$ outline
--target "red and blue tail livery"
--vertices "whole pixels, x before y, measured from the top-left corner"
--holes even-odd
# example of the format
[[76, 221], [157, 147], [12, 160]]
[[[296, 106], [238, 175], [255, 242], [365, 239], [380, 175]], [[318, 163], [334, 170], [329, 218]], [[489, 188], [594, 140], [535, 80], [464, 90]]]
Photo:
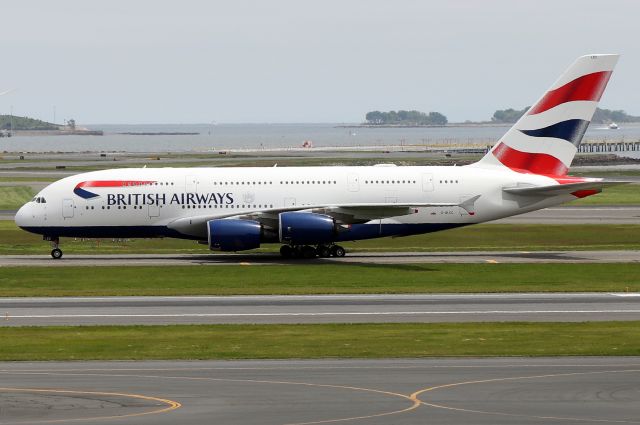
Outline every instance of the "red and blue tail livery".
[[560, 176], [566, 175], [608, 82], [619, 55], [601, 54], [584, 56], [577, 59], [554, 84], [503, 137], [479, 164], [504, 166], [516, 172]]
[[148, 180], [94, 180], [92, 181], [82, 181], [75, 186], [73, 190], [74, 194], [84, 199], [90, 199], [99, 197], [99, 194], [87, 190], [84, 188], [112, 188], [135, 187], [148, 186], [154, 184], [156, 181]]

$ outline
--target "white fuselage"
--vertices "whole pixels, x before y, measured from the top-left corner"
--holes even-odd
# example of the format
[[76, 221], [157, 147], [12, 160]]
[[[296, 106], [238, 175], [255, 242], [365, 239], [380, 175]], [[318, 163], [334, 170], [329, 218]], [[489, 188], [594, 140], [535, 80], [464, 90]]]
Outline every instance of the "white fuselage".
[[[523, 185], [548, 185], [556, 183], [553, 179], [540, 175], [517, 173], [510, 170], [472, 166], [425, 167], [379, 165], [358, 167], [283, 167], [261, 168], [170, 168], [114, 169], [80, 174], [65, 178], [46, 187], [36, 197], [40, 202], [31, 201], [21, 208], [16, 216], [16, 223], [26, 230], [49, 237], [71, 236], [80, 237], [143, 237], [164, 236], [205, 239], [207, 234], [182, 234], [171, 229], [172, 222], [191, 217], [225, 218], [249, 213], [297, 207], [301, 210], [306, 206], [338, 206], [348, 204], [383, 204], [440, 203], [458, 204], [477, 195], [472, 213], [458, 206], [431, 206], [412, 209], [411, 213], [371, 220], [363, 225], [405, 225], [396, 228], [401, 230], [362, 235], [353, 234], [354, 239], [401, 234], [423, 233], [455, 226], [489, 221], [558, 204], [575, 198], [567, 195], [523, 200], [503, 192], [502, 188]], [[91, 182], [102, 182], [94, 187]]]

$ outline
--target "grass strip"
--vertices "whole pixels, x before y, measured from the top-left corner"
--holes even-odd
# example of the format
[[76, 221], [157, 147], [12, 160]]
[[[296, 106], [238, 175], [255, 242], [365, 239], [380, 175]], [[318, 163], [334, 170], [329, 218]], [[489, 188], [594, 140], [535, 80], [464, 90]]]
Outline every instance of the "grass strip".
[[627, 184], [625, 185], [615, 186], [605, 188], [602, 193], [577, 200], [567, 204], [573, 206], [596, 205], [635, 205], [640, 204], [640, 184]]
[[[393, 251], [401, 252], [412, 251], [434, 252], [447, 251], [492, 250], [518, 250], [522, 251], [549, 250], [617, 250], [640, 249], [640, 225], [592, 224], [580, 225], [510, 224], [481, 224], [436, 233], [397, 238], [385, 238], [345, 243], [346, 250], [364, 252]], [[191, 241], [174, 239], [148, 239], [124, 240], [102, 239], [88, 240], [63, 238], [61, 242], [65, 254], [80, 253], [92, 254], [161, 253], [209, 253], [207, 247]], [[17, 254], [44, 254], [50, 252], [49, 244], [42, 241], [41, 236], [32, 234], [20, 229], [11, 221], [0, 221], [0, 255]], [[266, 245], [258, 251], [276, 252], [279, 248], [279, 244]]]
[[151, 266], [101, 267], [93, 273], [87, 273], [87, 267], [4, 267], [0, 269], [0, 297], [53, 296], [229, 295], [310, 294], [458, 293], [533, 292], [609, 292], [640, 291], [640, 263], [600, 264], [414, 264], [402, 265], [344, 264], [259, 265], [253, 266], [234, 265], [205, 267], [189, 266], [155, 267]]
[[539, 323], [446, 323], [424, 324], [325, 324], [303, 325], [204, 325], [55, 327], [0, 328], [0, 361], [75, 360], [221, 359], [391, 358], [445, 356], [585, 356], [640, 355], [640, 321], [630, 322]]
[[5, 210], [17, 209], [33, 197], [34, 193], [32, 189], [28, 186], [0, 186], [0, 209]]

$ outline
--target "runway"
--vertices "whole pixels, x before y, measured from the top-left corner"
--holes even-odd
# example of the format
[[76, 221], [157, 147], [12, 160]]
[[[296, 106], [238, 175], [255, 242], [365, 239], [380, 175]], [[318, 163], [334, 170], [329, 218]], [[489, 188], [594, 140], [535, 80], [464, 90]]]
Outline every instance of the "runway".
[[505, 358], [471, 359], [258, 361], [89, 362], [0, 363], [0, 423], [5, 425], [23, 423], [35, 424], [50, 421], [71, 421], [75, 424], [94, 424], [106, 417], [110, 424], [157, 425], [170, 424], [197, 425], [208, 423], [231, 425], [294, 425], [332, 423], [379, 425], [452, 424], [517, 424], [640, 423], [640, 357], [587, 358]]
[[339, 264], [352, 263], [385, 264], [440, 263], [624, 263], [640, 261], [640, 250], [611, 250], [607, 251], [471, 251], [445, 252], [384, 252], [370, 253], [348, 252], [346, 257], [305, 260], [284, 260], [276, 253], [228, 254], [120, 254], [101, 255], [67, 254], [60, 260], [54, 260], [48, 255], [8, 255], [0, 256], [0, 267], [18, 266], [39, 267], [54, 267], [77, 266], [85, 267], [108, 266], [126, 267], [135, 266], [203, 266], [228, 265], [261, 266], [309, 263], [318, 264]]
[[640, 206], [616, 206], [612, 205], [594, 206], [569, 206], [554, 207], [536, 211], [491, 222], [491, 223], [504, 224], [510, 223], [513, 224], [640, 224]]
[[169, 297], [72, 297], [50, 298], [0, 298], [0, 312], [2, 316], [2, 326], [92, 325], [144, 324], [151, 325], [180, 324], [220, 324], [233, 323], [256, 324], [291, 323], [426, 322], [563, 321], [567, 322], [586, 321], [640, 320], [640, 293], [566, 293], [534, 294], [502, 293], [501, 294], [411, 295], [330, 295], [296, 296], [221, 296]]

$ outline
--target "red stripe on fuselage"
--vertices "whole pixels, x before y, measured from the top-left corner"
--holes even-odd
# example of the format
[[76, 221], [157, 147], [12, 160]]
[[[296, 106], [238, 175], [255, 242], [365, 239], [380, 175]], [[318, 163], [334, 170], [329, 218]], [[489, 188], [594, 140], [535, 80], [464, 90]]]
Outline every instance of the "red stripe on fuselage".
[[612, 71], [601, 71], [582, 76], [556, 89], [547, 92], [541, 100], [528, 111], [528, 115], [532, 115], [540, 113], [555, 107], [561, 104], [572, 101], [599, 101], [611, 75]]
[[75, 188], [96, 187], [125, 187], [142, 186], [149, 185], [155, 183], [154, 181], [124, 181], [108, 180], [106, 181], [87, 181], [79, 183]]
[[491, 151], [495, 157], [504, 165], [517, 172], [559, 176], [557, 177], [566, 176], [568, 168], [562, 161], [550, 155], [541, 153], [533, 153], [523, 152], [512, 148], [501, 142]]

